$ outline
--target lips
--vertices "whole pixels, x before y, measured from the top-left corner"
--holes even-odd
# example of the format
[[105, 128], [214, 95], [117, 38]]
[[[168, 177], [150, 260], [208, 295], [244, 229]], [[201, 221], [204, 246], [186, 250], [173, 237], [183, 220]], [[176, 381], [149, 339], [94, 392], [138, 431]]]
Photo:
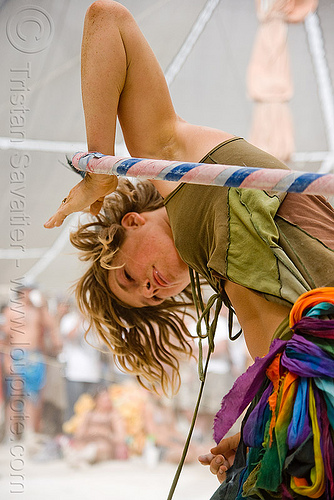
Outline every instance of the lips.
[[171, 283], [166, 280], [164, 276], [163, 276], [158, 272], [156, 268], [153, 268], [153, 277], [156, 283], [161, 287], [166, 287], [171, 286]]

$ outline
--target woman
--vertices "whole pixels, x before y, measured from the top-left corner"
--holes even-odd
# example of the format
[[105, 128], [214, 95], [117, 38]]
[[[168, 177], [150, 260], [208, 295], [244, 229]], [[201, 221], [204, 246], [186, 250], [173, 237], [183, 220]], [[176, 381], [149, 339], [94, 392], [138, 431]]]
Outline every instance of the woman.
[[[72, 237], [73, 244], [83, 252], [83, 259], [91, 262], [91, 266], [78, 284], [77, 295], [81, 309], [89, 315], [92, 324], [112, 350], [122, 367], [166, 388], [168, 375], [165, 368], [168, 364], [172, 370], [172, 382], [176, 383], [179, 355], [190, 350], [186, 329], [182, 319], [183, 303], [176, 297], [190, 285], [188, 267], [200, 272], [228, 304], [232, 304], [244, 333], [252, 357], [267, 355], [273, 335], [280, 326], [282, 331], [288, 330], [285, 321], [293, 304], [300, 294], [315, 287], [333, 285], [334, 251], [334, 233], [328, 222], [334, 222], [333, 210], [323, 199], [316, 197], [287, 196], [257, 191], [174, 184], [170, 182], [156, 181], [141, 184], [135, 189], [126, 181], [120, 181], [118, 190], [115, 176], [86, 174], [85, 179], [72, 189], [53, 217], [44, 226], [48, 228], [59, 226], [70, 213], [90, 207], [90, 213], [97, 216], [105, 200], [103, 214], [94, 222], [81, 227]], [[123, 6], [115, 2], [100, 0], [91, 5], [86, 15], [82, 49], [82, 90], [89, 150], [113, 155], [116, 120], [118, 116], [130, 156], [184, 161], [233, 164], [258, 167], [287, 168], [278, 160], [228, 133], [187, 123], [175, 114], [163, 74], [151, 50], [131, 15]], [[204, 460], [223, 479], [236, 443], [225, 440], [213, 451], [217, 457], [207, 456]]]

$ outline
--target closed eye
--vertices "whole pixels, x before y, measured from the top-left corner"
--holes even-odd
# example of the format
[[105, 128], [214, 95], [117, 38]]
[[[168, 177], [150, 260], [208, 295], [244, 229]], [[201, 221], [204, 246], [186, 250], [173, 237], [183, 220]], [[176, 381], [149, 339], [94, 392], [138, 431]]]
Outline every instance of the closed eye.
[[162, 303], [164, 300], [165, 299], [155, 296], [152, 297], [152, 298], [155, 302], [160, 303]]
[[124, 275], [127, 281], [129, 282], [133, 282], [134, 280], [130, 274], [129, 276], [129, 273], [124, 269], [123, 268]]

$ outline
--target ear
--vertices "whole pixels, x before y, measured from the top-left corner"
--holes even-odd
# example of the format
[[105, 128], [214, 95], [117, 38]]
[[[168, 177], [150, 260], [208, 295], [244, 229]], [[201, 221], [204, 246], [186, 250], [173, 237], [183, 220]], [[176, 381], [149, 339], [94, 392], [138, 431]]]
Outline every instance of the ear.
[[140, 214], [136, 212], [130, 212], [126, 214], [122, 217], [121, 224], [125, 229], [136, 229], [144, 225], [145, 225], [146, 221], [144, 217]]

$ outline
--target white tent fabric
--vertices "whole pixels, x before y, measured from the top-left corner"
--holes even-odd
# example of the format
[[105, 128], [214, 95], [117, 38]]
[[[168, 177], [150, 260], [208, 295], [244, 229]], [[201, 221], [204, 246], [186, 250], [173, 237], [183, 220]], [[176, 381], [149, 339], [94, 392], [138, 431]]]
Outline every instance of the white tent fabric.
[[[0, 84], [0, 153], [1, 157], [0, 186], [1, 191], [0, 298], [5, 301], [11, 288], [24, 277], [36, 283], [49, 295], [63, 294], [82, 271], [82, 266], [68, 241], [68, 232], [77, 219], [76, 214], [61, 228], [49, 231], [43, 228], [43, 223], [52, 214], [68, 191], [80, 179], [61, 164], [66, 162], [65, 155], [85, 149], [85, 132], [80, 90], [80, 44], [85, 11], [91, 2], [87, 0], [36, 0], [33, 7], [22, 0], [9, 0], [0, 2], [0, 40], [2, 68]], [[191, 122], [217, 127], [248, 138], [251, 122], [253, 106], [246, 89], [246, 73], [258, 24], [254, 2], [244, 0], [123, 0], [123, 4], [133, 13], [166, 73], [176, 110], [183, 118]], [[296, 149], [291, 166], [295, 169], [330, 172], [334, 163], [334, 108], [333, 103], [334, 59], [334, 10], [332, 0], [321, 0], [317, 12], [299, 24], [289, 25], [288, 38], [294, 93], [290, 105], [294, 124]], [[123, 149], [121, 134], [117, 138], [120, 155]]]

